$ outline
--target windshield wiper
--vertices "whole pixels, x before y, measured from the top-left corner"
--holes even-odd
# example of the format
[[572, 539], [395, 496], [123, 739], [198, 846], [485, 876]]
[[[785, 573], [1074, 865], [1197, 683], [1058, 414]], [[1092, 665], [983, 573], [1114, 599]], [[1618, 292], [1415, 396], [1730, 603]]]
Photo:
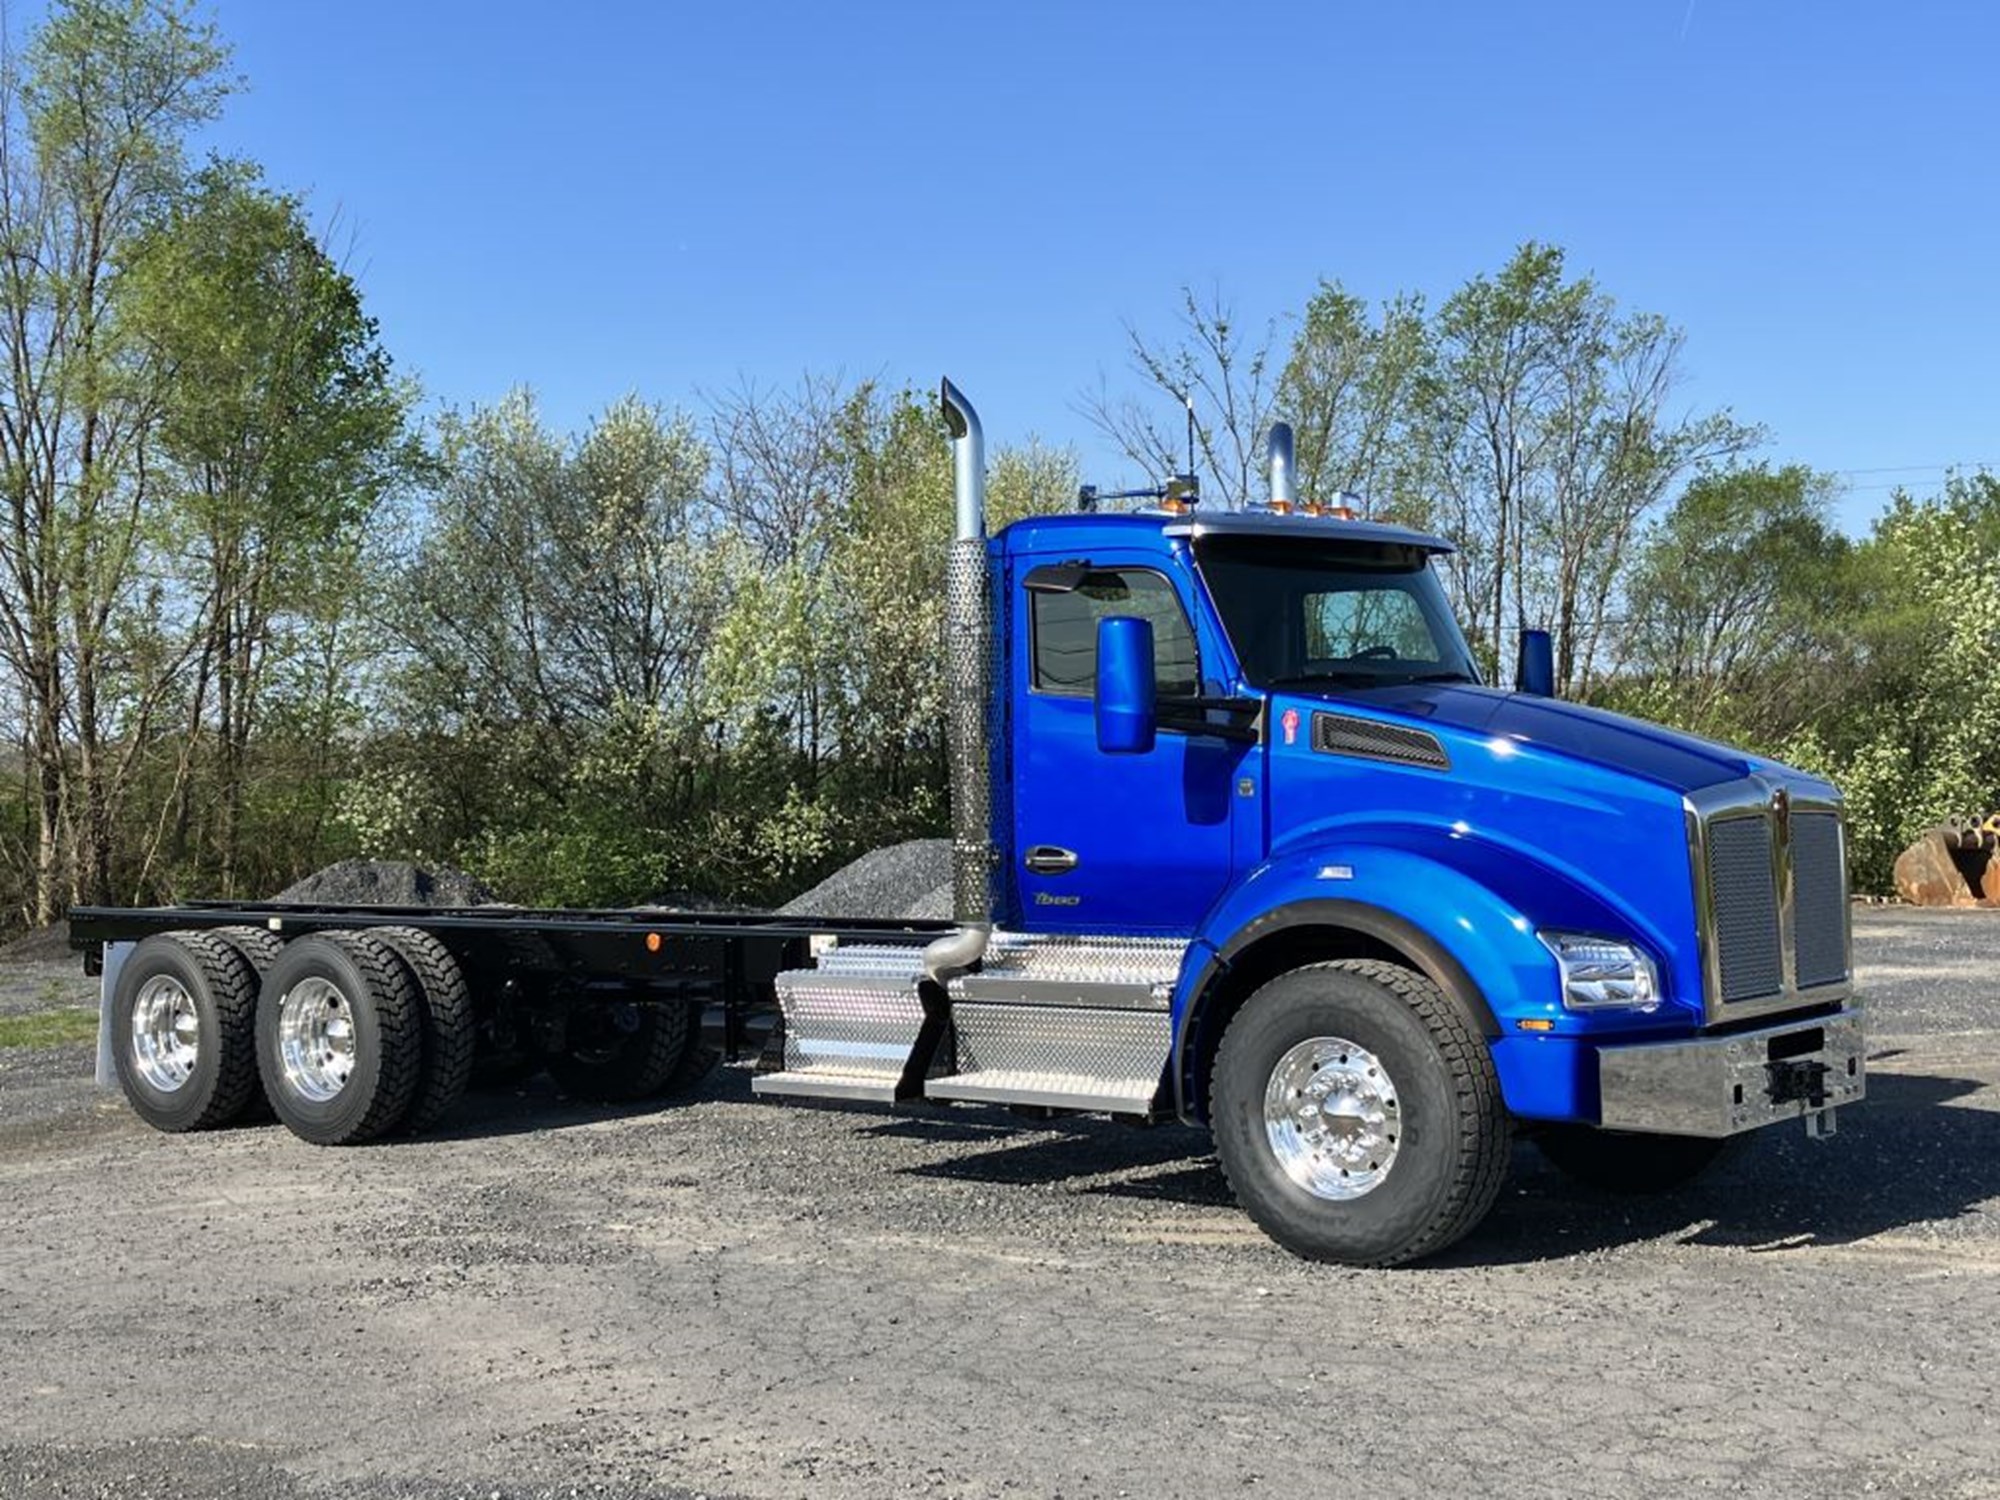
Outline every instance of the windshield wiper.
[[1291, 674], [1265, 679], [1263, 686], [1270, 689], [1311, 685], [1317, 683], [1329, 683], [1362, 685], [1373, 684], [1382, 680], [1374, 673], [1320, 671], [1307, 673]]
[[1323, 671], [1288, 675], [1265, 679], [1264, 686], [1268, 689], [1303, 686], [1319, 683], [1369, 687], [1398, 686], [1427, 683], [1475, 683], [1477, 679], [1460, 670], [1410, 675], [1387, 673]]

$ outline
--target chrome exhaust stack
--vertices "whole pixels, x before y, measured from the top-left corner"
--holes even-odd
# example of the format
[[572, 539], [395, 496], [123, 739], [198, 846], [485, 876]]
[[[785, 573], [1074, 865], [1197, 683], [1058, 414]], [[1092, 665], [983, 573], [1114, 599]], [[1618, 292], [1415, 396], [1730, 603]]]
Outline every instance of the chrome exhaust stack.
[[935, 941], [924, 950], [924, 974], [938, 984], [979, 964], [992, 932], [992, 881], [990, 699], [993, 686], [990, 608], [985, 526], [985, 459], [982, 427], [971, 402], [947, 379], [941, 383], [940, 400], [953, 445], [956, 525], [947, 565], [945, 638], [946, 660], [945, 692], [953, 835], [953, 913], [960, 930]]
[[1267, 450], [1270, 478], [1270, 502], [1273, 508], [1292, 509], [1297, 503], [1293, 429], [1288, 422], [1278, 421], [1271, 425], [1267, 440]]

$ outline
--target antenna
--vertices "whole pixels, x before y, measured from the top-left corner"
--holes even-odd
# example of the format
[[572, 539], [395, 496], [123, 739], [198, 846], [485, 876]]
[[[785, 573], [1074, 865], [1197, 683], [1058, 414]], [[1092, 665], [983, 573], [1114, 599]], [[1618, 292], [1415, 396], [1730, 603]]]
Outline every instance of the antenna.
[[1187, 473], [1192, 480], [1196, 473], [1195, 460], [1195, 444], [1196, 434], [1195, 411], [1191, 393], [1184, 393], [1183, 397], [1186, 413], [1188, 460]]

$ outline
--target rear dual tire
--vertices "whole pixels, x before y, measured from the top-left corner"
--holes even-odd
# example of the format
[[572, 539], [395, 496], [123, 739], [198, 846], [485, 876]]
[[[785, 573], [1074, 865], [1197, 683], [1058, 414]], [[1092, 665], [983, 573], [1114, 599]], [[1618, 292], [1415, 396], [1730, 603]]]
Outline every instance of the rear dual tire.
[[365, 933], [332, 932], [304, 937], [289, 943], [265, 974], [257, 1012], [256, 1049], [267, 1095], [280, 1120], [299, 1138], [320, 1145], [354, 1144], [378, 1137], [404, 1121], [423, 1079], [423, 996], [408, 966], [388, 944]]
[[422, 1068], [417, 1090], [400, 1128], [407, 1134], [419, 1134], [431, 1129], [459, 1103], [471, 1078], [477, 1034], [477, 1024], [470, 991], [459, 963], [437, 937], [420, 929], [403, 927], [371, 928], [370, 935], [389, 948], [405, 968], [416, 987], [422, 1010]]
[[[129, 955], [114, 996], [114, 1053], [125, 1092], [142, 1118], [161, 1130], [182, 1131], [229, 1123], [253, 1105], [269, 1108], [296, 1136], [320, 1145], [354, 1144], [397, 1130], [415, 1134], [432, 1127], [458, 1103], [473, 1072], [479, 1026], [462, 970], [448, 948], [421, 928], [388, 927], [314, 934], [287, 943], [263, 928], [233, 927], [150, 937]], [[701, 1038], [697, 1004], [608, 999], [576, 1006], [568, 1018], [568, 1047], [559, 1055], [532, 1061], [548, 1067], [564, 1090], [587, 1099], [630, 1101], [691, 1088], [715, 1066], [720, 1053]]]
[[238, 1118], [258, 1092], [255, 1034], [258, 985], [257, 971], [237, 949], [213, 933], [183, 932], [156, 935], [140, 942], [126, 958], [113, 991], [110, 1020], [114, 1066], [125, 1095], [140, 1118], [158, 1130], [173, 1133], [222, 1127]]
[[633, 1102], [660, 1094], [673, 1086], [685, 1066], [698, 1078], [713, 1062], [703, 1064], [701, 1039], [693, 1023], [694, 1010], [686, 1004], [604, 999], [577, 1004], [568, 1015], [565, 1050], [547, 1059], [547, 1068], [559, 1087], [573, 1096], [604, 1102]]

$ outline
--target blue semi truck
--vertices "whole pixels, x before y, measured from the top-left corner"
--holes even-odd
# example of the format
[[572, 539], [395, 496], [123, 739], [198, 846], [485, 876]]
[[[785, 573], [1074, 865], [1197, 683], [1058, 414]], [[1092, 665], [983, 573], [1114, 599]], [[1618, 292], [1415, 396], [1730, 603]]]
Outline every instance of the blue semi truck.
[[1491, 1205], [1521, 1133], [1575, 1177], [1610, 1190], [1662, 1191], [1693, 1177], [1744, 1132], [1791, 1118], [1821, 1136], [1865, 1089], [1840, 798], [1828, 784], [1766, 759], [1552, 697], [1545, 636], [1528, 634], [1512, 691], [1484, 684], [1433, 566], [1449, 541], [1332, 512], [1295, 495], [1288, 429], [1273, 427], [1268, 502], [1218, 510], [1171, 491], [1150, 511], [1034, 517], [987, 536], [982, 429], [970, 402], [946, 381], [941, 400], [954, 445], [957, 526], [947, 568], [946, 707], [952, 786], [953, 922], [627, 911], [429, 910], [230, 903], [72, 913], [72, 937], [103, 981], [100, 1070], [150, 1123], [170, 1132], [225, 1123], [261, 1094], [293, 1132], [324, 1145], [428, 1127], [452, 1106], [475, 1065], [547, 1067], [573, 1092], [627, 1099], [685, 1090], [725, 1051], [762, 1044], [753, 1092], [775, 1100], [973, 1104], [1205, 1126], [1241, 1205], [1278, 1243], [1307, 1258], [1386, 1266], [1432, 1255], [1471, 1231]]

